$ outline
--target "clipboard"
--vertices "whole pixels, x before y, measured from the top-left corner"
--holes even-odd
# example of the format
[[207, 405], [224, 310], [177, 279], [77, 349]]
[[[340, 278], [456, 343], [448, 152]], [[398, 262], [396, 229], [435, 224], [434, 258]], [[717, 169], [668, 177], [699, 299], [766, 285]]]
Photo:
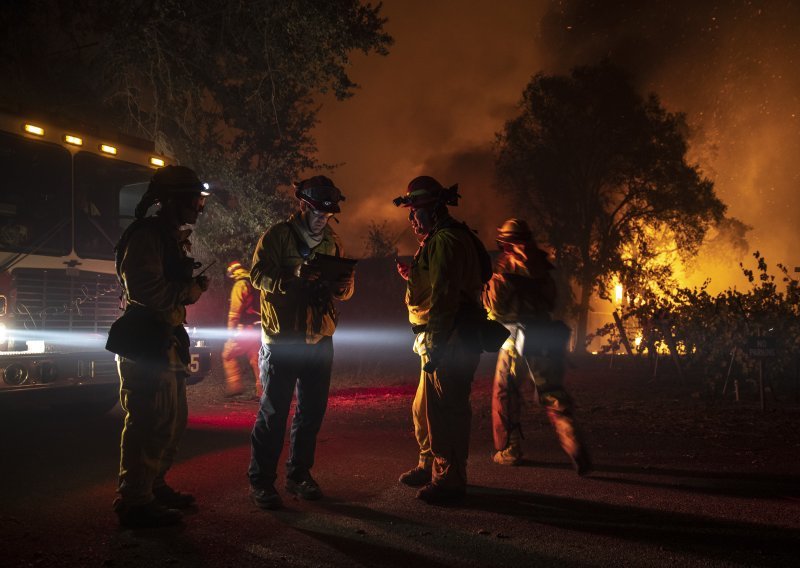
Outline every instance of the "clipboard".
[[355, 266], [358, 261], [354, 259], [318, 253], [313, 258], [307, 261], [308, 265], [320, 272], [320, 280], [331, 282], [339, 280], [352, 275], [355, 270]]

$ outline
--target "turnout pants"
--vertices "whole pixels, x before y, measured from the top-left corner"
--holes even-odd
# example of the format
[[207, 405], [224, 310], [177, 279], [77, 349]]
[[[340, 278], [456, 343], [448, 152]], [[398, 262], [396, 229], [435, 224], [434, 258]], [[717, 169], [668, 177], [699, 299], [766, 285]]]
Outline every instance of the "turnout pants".
[[225, 388], [227, 394], [237, 394], [244, 391], [244, 380], [240, 358], [246, 358], [252, 370], [256, 385], [256, 392], [259, 397], [261, 393], [261, 386], [259, 364], [259, 355], [261, 344], [260, 331], [254, 332], [248, 328], [247, 332], [226, 341], [222, 353], [222, 359], [226, 382]]
[[584, 451], [583, 446], [574, 421], [572, 401], [563, 384], [564, 370], [563, 356], [557, 353], [522, 356], [515, 348], [506, 346], [499, 352], [494, 379], [492, 403], [492, 418], [494, 446], [497, 451], [502, 451], [509, 445], [512, 434], [521, 435], [521, 409], [523, 401], [522, 390], [529, 381], [533, 383], [539, 404], [544, 407], [562, 448], [573, 461], [578, 460]]
[[296, 392], [296, 406], [291, 426], [289, 456], [286, 464], [287, 477], [300, 481], [313, 467], [317, 435], [321, 427], [326, 410], [330, 385], [333, 356], [332, 337], [325, 337], [315, 344], [263, 344], [260, 351], [260, 374], [263, 390], [259, 409], [251, 435], [251, 458], [248, 473], [251, 485], [258, 487], [268, 486], [274, 483], [277, 477], [277, 467], [284, 442], [288, 414], [293, 396]]
[[[480, 355], [466, 345], [455, 333], [446, 346], [444, 354], [436, 370], [432, 373], [421, 372], [419, 384], [412, 407], [415, 434], [420, 450], [420, 467], [432, 468], [432, 482], [443, 487], [458, 489], [465, 488], [467, 483], [467, 466], [471, 421], [470, 392]], [[428, 355], [423, 353], [420, 358], [422, 367], [428, 360]]]
[[174, 462], [180, 440], [186, 428], [188, 416], [188, 407], [186, 397], [185, 372], [139, 363], [126, 359], [119, 359], [118, 370], [121, 382], [120, 395], [121, 406], [126, 413], [121, 439], [118, 493], [124, 502], [131, 505], [145, 504], [153, 499], [153, 487], [165, 485], [164, 477]]

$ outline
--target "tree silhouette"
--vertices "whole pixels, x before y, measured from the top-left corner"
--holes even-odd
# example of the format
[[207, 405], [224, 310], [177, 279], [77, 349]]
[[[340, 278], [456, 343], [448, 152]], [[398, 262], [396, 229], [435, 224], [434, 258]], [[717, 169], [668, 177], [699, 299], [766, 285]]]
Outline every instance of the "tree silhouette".
[[380, 5], [363, 5], [357, 0], [299, 0], [231, 2], [227, 0], [33, 0], [7, 3], [0, 12], [0, 105], [52, 115], [61, 119], [103, 126], [156, 141], [157, 149], [196, 169], [203, 178], [223, 185], [225, 199], [208, 204], [213, 223], [201, 223], [197, 233], [212, 254], [223, 256], [237, 250], [236, 256], [245, 257], [252, 253], [252, 242], [276, 217], [282, 195], [275, 188], [292, 183], [301, 171], [318, 166], [311, 130], [316, 122], [318, 106], [313, 97], [331, 91], [339, 100], [351, 96], [354, 85], [346, 73], [351, 51], [386, 54], [392, 38], [384, 32]]
[[625, 73], [607, 62], [598, 65], [577, 67], [567, 76], [536, 74], [524, 90], [519, 115], [508, 121], [497, 137], [497, 190], [507, 195], [515, 207], [532, 221], [538, 236], [555, 249], [556, 262], [567, 282], [577, 288], [573, 304], [577, 317], [577, 349], [584, 350], [590, 300], [594, 292], [605, 294], [612, 275], [630, 269], [630, 248], [635, 247], [638, 265], [657, 253], [654, 241], [667, 237], [682, 256], [695, 254], [708, 229], [723, 218], [726, 207], [715, 195], [713, 183], [686, 161], [688, 129], [683, 114], [666, 112], [654, 94], [642, 98]]
[[388, 222], [385, 220], [380, 223], [373, 220], [369, 224], [367, 234], [364, 239], [366, 258], [392, 258], [396, 257], [398, 253], [396, 244], [396, 240], [389, 231]]

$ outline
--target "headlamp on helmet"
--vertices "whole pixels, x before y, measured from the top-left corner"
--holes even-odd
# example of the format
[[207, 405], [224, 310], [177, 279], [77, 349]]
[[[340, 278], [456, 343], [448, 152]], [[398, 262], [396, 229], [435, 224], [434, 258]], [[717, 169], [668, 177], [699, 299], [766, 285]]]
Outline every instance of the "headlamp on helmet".
[[397, 197], [392, 200], [393, 204], [398, 207], [418, 207], [444, 205], [449, 206], [457, 206], [461, 196], [458, 192], [458, 183], [447, 188], [443, 187], [437, 180], [429, 176], [419, 176], [411, 181], [408, 186], [406, 195]]
[[153, 176], [150, 183], [150, 187], [156, 194], [164, 196], [186, 193], [198, 193], [203, 196], [210, 195], [209, 184], [201, 182], [196, 173], [188, 167], [175, 165], [168, 165], [157, 170]]
[[340, 190], [336, 187], [331, 179], [325, 176], [315, 176], [313, 177], [293, 184], [295, 191], [295, 197], [306, 203], [315, 210], [330, 213], [339, 213], [341, 210], [338, 202], [346, 200]]

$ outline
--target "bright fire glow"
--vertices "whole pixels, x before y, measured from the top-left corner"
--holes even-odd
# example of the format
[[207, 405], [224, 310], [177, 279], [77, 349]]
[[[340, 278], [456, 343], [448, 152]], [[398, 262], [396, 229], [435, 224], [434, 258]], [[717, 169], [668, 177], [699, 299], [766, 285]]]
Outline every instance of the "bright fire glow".
[[621, 284], [617, 284], [614, 289], [615, 293], [615, 300], [617, 303], [621, 303], [623, 298], [623, 287]]

